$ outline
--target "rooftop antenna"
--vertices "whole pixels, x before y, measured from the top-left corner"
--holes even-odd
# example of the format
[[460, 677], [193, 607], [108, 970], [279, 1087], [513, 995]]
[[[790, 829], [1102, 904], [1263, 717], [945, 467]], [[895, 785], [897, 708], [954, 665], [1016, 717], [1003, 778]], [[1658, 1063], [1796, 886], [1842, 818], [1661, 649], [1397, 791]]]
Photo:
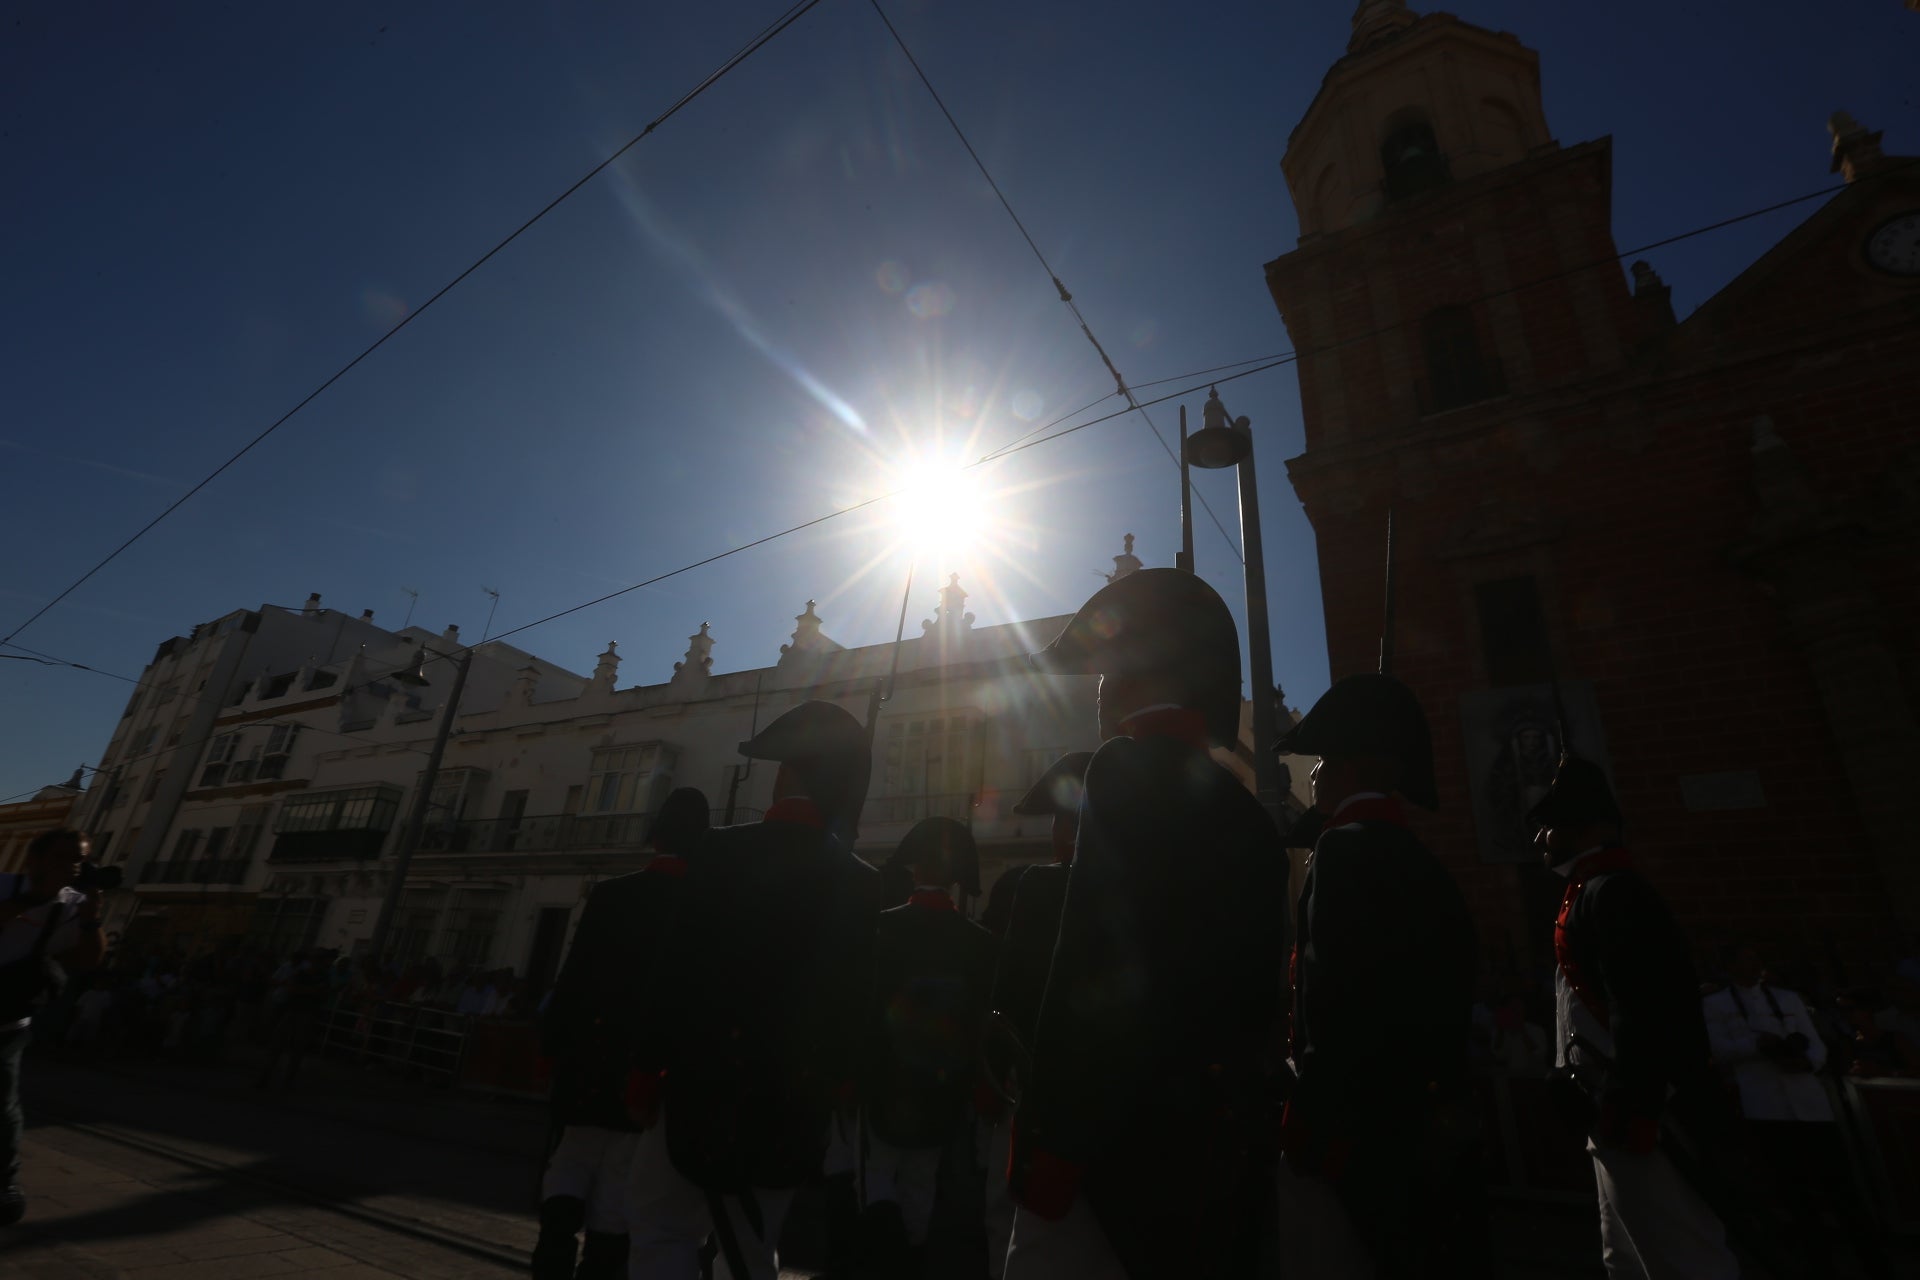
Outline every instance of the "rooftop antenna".
[[419, 590], [411, 587], [402, 587], [401, 591], [411, 599], [401, 630], [405, 630], [410, 623], [412, 614], [420, 594]]
[[482, 592], [491, 597], [492, 602], [481, 639], [481, 643], [485, 642], [490, 632], [491, 624], [500, 599], [500, 591], [483, 585]]

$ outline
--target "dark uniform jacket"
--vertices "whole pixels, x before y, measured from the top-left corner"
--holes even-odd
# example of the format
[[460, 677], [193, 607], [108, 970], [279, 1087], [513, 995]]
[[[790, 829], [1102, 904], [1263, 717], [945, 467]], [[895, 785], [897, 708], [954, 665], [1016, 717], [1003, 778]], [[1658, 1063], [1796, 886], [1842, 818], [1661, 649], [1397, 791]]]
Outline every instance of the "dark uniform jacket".
[[1299, 1078], [1289, 1103], [1289, 1130], [1315, 1143], [1395, 1141], [1437, 1095], [1454, 1093], [1464, 1085], [1477, 961], [1476, 932], [1455, 881], [1410, 830], [1394, 820], [1398, 808], [1385, 803], [1381, 816], [1344, 821], [1323, 831], [1316, 844], [1297, 911], [1292, 1053]]
[[1488, 1275], [1492, 1266], [1477, 1151], [1478, 1117], [1465, 1079], [1477, 960], [1476, 934], [1462, 896], [1451, 876], [1400, 820], [1395, 802], [1355, 801], [1336, 814], [1316, 843], [1297, 914], [1292, 1055], [1299, 1075], [1285, 1112], [1282, 1141], [1294, 1172], [1327, 1177], [1382, 1277]]
[[1033, 1046], [1041, 1003], [1053, 957], [1071, 868], [1064, 864], [1055, 863], [1022, 868], [1007, 930], [1003, 940], [993, 990], [993, 1006], [1030, 1053]]
[[879, 914], [875, 938], [873, 990], [861, 1078], [861, 1099], [868, 1125], [878, 1138], [895, 1146], [924, 1148], [945, 1145], [960, 1129], [972, 1093], [997, 949], [989, 932], [960, 915], [945, 897], [924, 904], [916, 892], [907, 904]]
[[1698, 986], [1685, 937], [1662, 898], [1647, 879], [1629, 867], [1621, 866], [1585, 877], [1583, 886], [1565, 902], [1555, 929], [1556, 952], [1578, 998], [1583, 991], [1603, 1006], [1612, 1042], [1613, 1065], [1600, 1076], [1604, 1091], [1620, 1090], [1632, 1114], [1657, 1118], [1666, 1106], [1670, 1086], [1697, 1098], [1711, 1094], [1714, 1076]]
[[713, 830], [685, 879], [681, 906], [663, 962], [672, 965], [671, 981], [663, 984], [666, 1080], [663, 1098], [669, 1155], [681, 1174], [706, 1189], [727, 1192], [794, 1186], [819, 1171], [832, 1103], [850, 1079], [872, 971], [872, 940], [879, 895], [879, 877], [811, 819], [787, 821], [770, 816], [766, 822]]
[[1032, 1210], [1062, 1168], [1079, 1171], [1080, 1187], [1109, 1240], [1135, 1277], [1248, 1275], [1258, 1176], [1247, 1144], [1269, 1124], [1245, 1110], [1260, 1093], [1263, 1059], [1281, 1013], [1286, 863], [1274, 823], [1251, 794], [1196, 741], [1150, 736], [1108, 740], [1088, 766], [1075, 856], [1033, 1044], [1034, 1072], [1015, 1113], [1012, 1192]]
[[551, 1100], [560, 1124], [584, 1124], [631, 1130], [623, 1095], [628, 1070], [646, 1056], [641, 1011], [643, 992], [653, 975], [652, 959], [671, 921], [685, 863], [677, 857], [659, 855], [644, 871], [603, 881], [591, 892], [540, 1022], [542, 1053], [555, 1060]]

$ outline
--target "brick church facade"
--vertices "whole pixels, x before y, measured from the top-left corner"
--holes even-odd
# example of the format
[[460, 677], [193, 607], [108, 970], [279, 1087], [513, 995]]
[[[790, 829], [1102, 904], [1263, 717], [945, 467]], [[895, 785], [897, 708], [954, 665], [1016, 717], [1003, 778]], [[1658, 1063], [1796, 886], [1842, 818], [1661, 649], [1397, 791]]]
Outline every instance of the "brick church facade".
[[1516, 38], [1388, 0], [1364, 0], [1349, 44], [1291, 137], [1283, 164], [1302, 232], [1296, 249], [1266, 265], [1268, 283], [1298, 353], [1306, 446], [1288, 470], [1316, 534], [1332, 674], [1374, 669], [1380, 642], [1389, 511], [1397, 566], [1393, 668], [1424, 700], [1435, 735], [1443, 805], [1421, 825], [1474, 904], [1492, 969], [1537, 965], [1558, 888], [1532, 858], [1520, 816], [1549, 777], [1561, 736], [1610, 768], [1629, 824], [1628, 842], [1702, 946], [1756, 939], [1777, 956], [1847, 966], [1911, 953], [1920, 917], [1920, 164], [1882, 155], [1878, 135], [1836, 114], [1831, 165], [1847, 184], [1704, 305], [1679, 321], [1652, 265], [1621, 266], [1610, 228], [1610, 139], [1561, 146], [1546, 127], [1536, 55]]

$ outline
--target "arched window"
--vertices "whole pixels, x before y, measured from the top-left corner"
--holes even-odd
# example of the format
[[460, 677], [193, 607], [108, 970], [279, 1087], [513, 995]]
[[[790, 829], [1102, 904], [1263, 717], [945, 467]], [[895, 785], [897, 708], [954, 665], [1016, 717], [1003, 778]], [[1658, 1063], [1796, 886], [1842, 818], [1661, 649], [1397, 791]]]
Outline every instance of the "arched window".
[[1428, 314], [1422, 324], [1428, 377], [1421, 407], [1423, 413], [1440, 413], [1501, 394], [1503, 388], [1496, 361], [1482, 355], [1472, 314], [1466, 306], [1442, 306]]
[[1450, 180], [1448, 165], [1438, 146], [1431, 124], [1423, 113], [1408, 108], [1391, 118], [1380, 151], [1384, 175], [1384, 190], [1390, 202], [1404, 199], [1420, 192], [1446, 185]]

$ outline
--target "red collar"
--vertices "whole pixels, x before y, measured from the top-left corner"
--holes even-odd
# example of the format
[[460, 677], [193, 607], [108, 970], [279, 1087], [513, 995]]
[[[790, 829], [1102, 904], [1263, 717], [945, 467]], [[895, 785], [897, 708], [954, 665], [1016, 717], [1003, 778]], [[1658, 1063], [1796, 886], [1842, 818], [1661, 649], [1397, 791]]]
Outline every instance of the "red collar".
[[663, 853], [657, 853], [648, 863], [644, 869], [647, 872], [660, 874], [673, 878], [681, 878], [686, 874], [687, 862], [683, 856]]
[[791, 796], [774, 802], [764, 814], [764, 821], [785, 823], [805, 826], [818, 830], [825, 830], [826, 820], [819, 808], [811, 799], [803, 796]]
[[907, 905], [938, 911], [952, 912], [956, 910], [955, 904], [949, 894], [942, 890], [925, 888], [914, 890], [909, 896]]
[[1404, 828], [1408, 825], [1404, 809], [1399, 800], [1391, 796], [1364, 796], [1346, 800], [1325, 823], [1326, 829], [1358, 822], [1380, 822]]
[[1200, 712], [1180, 707], [1165, 707], [1142, 712], [1122, 722], [1119, 727], [1122, 734], [1131, 738], [1168, 737], [1199, 750], [1208, 750], [1209, 742], [1205, 718]]

